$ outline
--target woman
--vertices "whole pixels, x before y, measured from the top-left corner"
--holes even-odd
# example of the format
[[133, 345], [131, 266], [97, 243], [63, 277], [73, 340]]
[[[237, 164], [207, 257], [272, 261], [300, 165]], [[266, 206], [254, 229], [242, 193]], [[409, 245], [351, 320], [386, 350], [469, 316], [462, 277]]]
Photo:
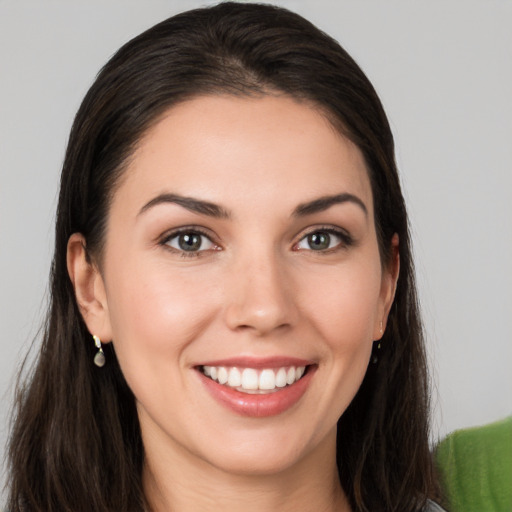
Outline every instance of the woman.
[[406, 213], [395, 166], [392, 134], [379, 100], [364, 74], [338, 44], [299, 16], [277, 7], [226, 3], [172, 17], [127, 43], [104, 67], [82, 103], [72, 129], [63, 169], [57, 218], [51, 306], [41, 352], [29, 384], [20, 391], [10, 449], [10, 510], [229, 510], [426, 510], [435, 485], [428, 444], [428, 389], [420, 319], [417, 308]]

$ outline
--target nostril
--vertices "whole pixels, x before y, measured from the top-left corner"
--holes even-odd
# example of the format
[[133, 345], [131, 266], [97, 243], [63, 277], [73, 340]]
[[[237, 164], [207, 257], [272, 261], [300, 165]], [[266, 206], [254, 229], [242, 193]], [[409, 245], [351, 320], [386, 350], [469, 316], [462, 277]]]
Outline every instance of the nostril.
[[291, 326], [292, 320], [290, 317], [290, 312], [288, 307], [284, 308], [280, 308], [270, 306], [266, 309], [251, 309], [250, 305], [234, 305], [227, 313], [226, 321], [228, 325], [232, 330], [241, 331], [252, 331], [256, 334], [263, 335], [276, 330], [283, 330]]
[[282, 330], [294, 324], [298, 316], [295, 305], [293, 294], [285, 275], [278, 267], [278, 262], [270, 262], [263, 268], [260, 261], [257, 266], [244, 265], [243, 271], [238, 268], [237, 277], [230, 281], [230, 285], [226, 292], [226, 322], [231, 330], [246, 331], [250, 330], [259, 336], [278, 329]]

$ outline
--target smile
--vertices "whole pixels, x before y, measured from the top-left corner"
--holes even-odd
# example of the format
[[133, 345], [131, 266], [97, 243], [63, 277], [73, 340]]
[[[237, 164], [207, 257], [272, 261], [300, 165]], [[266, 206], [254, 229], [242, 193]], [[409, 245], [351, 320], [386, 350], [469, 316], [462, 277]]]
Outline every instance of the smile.
[[318, 369], [318, 363], [311, 361], [285, 357], [279, 357], [263, 359], [247, 358], [241, 357], [217, 361], [205, 362], [195, 367], [196, 372], [208, 393], [216, 402], [240, 416], [256, 418], [262, 418], [278, 415], [295, 408], [309, 387]]
[[217, 366], [205, 366], [199, 367], [203, 374], [219, 384], [232, 388], [242, 393], [255, 394], [265, 394], [274, 392], [286, 387], [292, 385], [302, 378], [305, 372], [306, 366], [294, 366], [275, 368], [265, 368], [261, 369]]

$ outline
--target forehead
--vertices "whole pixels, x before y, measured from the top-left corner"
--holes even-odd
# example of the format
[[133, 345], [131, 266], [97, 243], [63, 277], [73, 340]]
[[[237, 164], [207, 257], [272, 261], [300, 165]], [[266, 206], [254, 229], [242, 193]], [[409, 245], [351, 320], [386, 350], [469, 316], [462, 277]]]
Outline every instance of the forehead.
[[268, 204], [294, 207], [298, 203], [320, 196], [348, 192], [358, 195], [371, 211], [372, 205], [371, 190], [367, 171], [361, 151], [352, 142], [335, 130], [327, 118], [310, 104], [299, 102], [286, 96], [265, 96], [254, 98], [215, 95], [195, 98], [172, 107], [147, 132], [138, 145], [113, 202], [120, 197], [135, 205], [156, 195], [170, 191], [228, 205]]

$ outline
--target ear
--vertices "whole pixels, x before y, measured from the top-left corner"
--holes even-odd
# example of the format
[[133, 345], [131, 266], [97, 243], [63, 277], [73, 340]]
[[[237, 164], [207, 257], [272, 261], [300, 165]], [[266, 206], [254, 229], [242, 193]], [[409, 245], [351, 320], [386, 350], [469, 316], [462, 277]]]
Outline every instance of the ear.
[[394, 233], [391, 242], [391, 254], [387, 266], [383, 269], [380, 294], [379, 309], [374, 330], [374, 340], [381, 339], [385, 330], [389, 313], [394, 300], [400, 267], [399, 242], [398, 234]]
[[112, 332], [105, 288], [102, 276], [98, 268], [87, 255], [85, 237], [79, 233], [75, 233], [68, 239], [67, 252], [67, 270], [74, 288], [76, 300], [80, 311], [90, 333], [99, 337], [103, 344], [112, 340]]

